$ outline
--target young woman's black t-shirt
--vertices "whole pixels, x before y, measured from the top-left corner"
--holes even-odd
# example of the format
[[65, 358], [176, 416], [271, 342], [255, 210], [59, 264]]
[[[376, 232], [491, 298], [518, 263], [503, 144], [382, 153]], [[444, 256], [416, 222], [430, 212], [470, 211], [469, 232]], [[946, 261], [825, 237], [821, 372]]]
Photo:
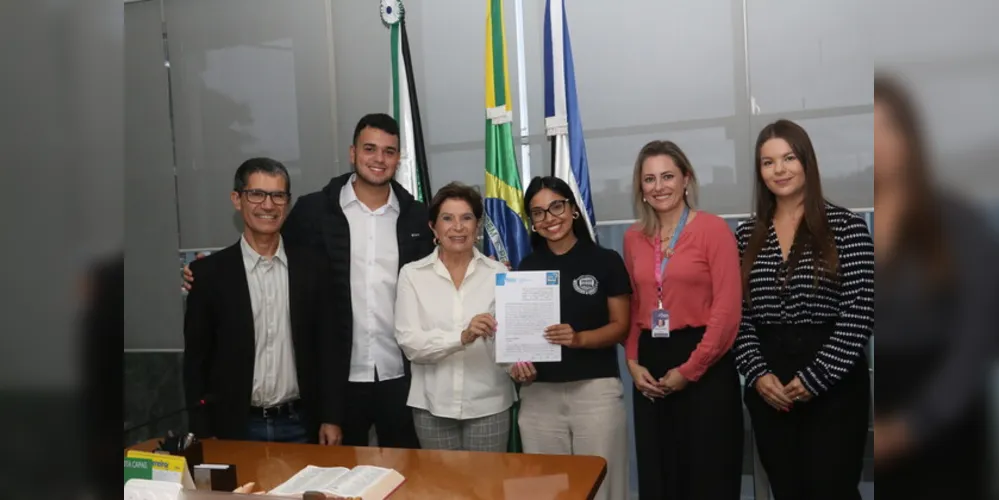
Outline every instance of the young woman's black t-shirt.
[[[570, 325], [577, 332], [601, 328], [609, 323], [608, 298], [631, 294], [630, 280], [622, 258], [617, 252], [589, 242], [579, 241], [564, 255], [556, 255], [545, 246], [535, 251], [523, 260], [518, 271], [560, 271], [560, 296], [561, 322]], [[619, 376], [616, 346], [594, 349], [569, 348], [562, 346], [562, 362], [541, 362], [533, 364], [537, 371], [536, 382], [566, 382]]]

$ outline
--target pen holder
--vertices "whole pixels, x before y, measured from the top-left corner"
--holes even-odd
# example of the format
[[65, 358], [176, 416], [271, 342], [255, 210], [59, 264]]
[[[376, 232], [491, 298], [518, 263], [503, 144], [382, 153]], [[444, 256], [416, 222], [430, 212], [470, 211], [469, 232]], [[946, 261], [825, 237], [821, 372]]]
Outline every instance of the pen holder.
[[193, 478], [194, 473], [194, 468], [196, 465], [200, 465], [204, 463], [202, 442], [198, 440], [185, 449], [175, 453], [169, 453], [173, 455], [185, 457], [188, 469]]

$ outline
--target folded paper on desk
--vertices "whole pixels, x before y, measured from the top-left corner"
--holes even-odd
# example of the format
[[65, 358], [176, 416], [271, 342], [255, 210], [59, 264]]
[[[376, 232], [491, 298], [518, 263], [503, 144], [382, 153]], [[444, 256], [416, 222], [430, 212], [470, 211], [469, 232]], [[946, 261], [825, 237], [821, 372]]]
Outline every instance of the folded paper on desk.
[[393, 493], [406, 479], [395, 470], [369, 466], [358, 466], [353, 469], [334, 467], [328, 468], [313, 466], [308, 466], [281, 484], [267, 493], [273, 496], [302, 496], [305, 492], [316, 491], [344, 498], [367, 500], [383, 500]]

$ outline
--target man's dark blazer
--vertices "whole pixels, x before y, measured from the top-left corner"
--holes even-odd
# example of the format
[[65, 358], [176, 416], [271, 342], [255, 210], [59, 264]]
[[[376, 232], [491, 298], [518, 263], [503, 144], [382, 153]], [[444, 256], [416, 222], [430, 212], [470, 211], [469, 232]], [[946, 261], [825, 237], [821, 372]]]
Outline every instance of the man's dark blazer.
[[[282, 234], [286, 243], [308, 246], [316, 252], [326, 256], [333, 274], [333, 298], [331, 302], [337, 309], [334, 328], [338, 335], [347, 335], [352, 343], [353, 322], [350, 284], [351, 234], [348, 221], [340, 204], [340, 192], [353, 175], [349, 173], [333, 178], [322, 190], [300, 197], [295, 203], [282, 229]], [[413, 197], [406, 189], [393, 180], [391, 187], [399, 203], [400, 212], [397, 221], [398, 267], [423, 258], [434, 250], [433, 235], [429, 227], [429, 218], [427, 206]], [[409, 374], [409, 361], [402, 355], [407, 375]], [[393, 303], [384, 307], [394, 307]]]
[[[210, 400], [204, 411], [191, 411], [191, 431], [200, 436], [213, 436], [223, 439], [242, 439], [246, 437], [255, 362], [255, 332], [249, 291], [241, 248], [239, 242], [190, 265], [195, 281], [188, 296], [185, 320], [184, 382], [187, 405], [195, 405], [207, 396]], [[342, 425], [345, 400], [344, 393], [349, 372], [351, 338], [340, 334], [333, 326], [335, 321], [331, 295], [331, 276], [328, 259], [303, 246], [290, 245], [285, 241], [288, 269], [288, 291], [291, 326], [303, 419], [309, 441], [317, 441], [320, 422]]]

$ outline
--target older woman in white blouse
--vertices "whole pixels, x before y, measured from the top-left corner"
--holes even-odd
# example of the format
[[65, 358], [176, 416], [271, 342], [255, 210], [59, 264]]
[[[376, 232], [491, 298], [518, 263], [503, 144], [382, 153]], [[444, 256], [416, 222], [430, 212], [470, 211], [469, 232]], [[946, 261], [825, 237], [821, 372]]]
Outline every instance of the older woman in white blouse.
[[452, 182], [438, 191], [430, 205], [430, 224], [435, 236], [436, 249], [428, 256], [403, 267], [399, 276], [395, 316], [395, 335], [403, 351], [412, 364], [412, 379], [408, 402], [413, 411], [415, 427], [422, 448], [501, 452], [506, 450], [510, 426], [510, 409], [514, 401], [514, 388], [507, 372], [495, 363], [493, 340], [496, 324], [493, 314], [495, 303], [495, 274], [508, 271], [504, 265], [483, 255], [475, 247], [483, 212], [482, 198], [473, 188]]

